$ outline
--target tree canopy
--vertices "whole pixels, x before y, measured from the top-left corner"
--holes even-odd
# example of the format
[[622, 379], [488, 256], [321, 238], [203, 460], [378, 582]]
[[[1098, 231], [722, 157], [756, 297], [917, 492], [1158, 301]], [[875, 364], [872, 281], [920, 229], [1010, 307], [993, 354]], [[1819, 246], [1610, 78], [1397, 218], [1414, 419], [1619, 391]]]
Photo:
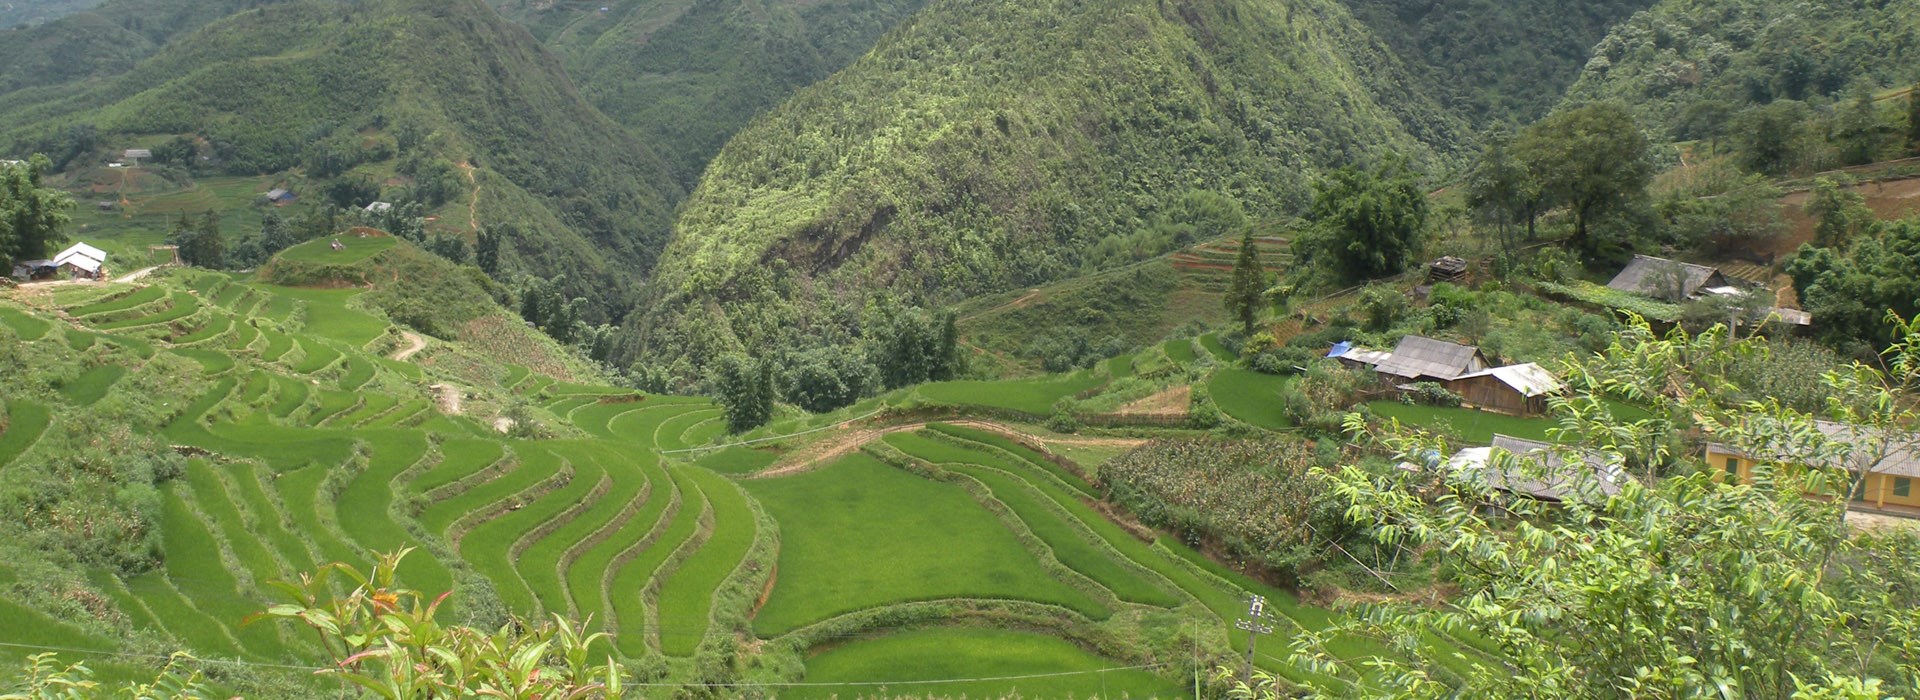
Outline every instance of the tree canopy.
[[1327, 253], [1348, 280], [1367, 280], [1396, 274], [1408, 268], [1418, 251], [1428, 218], [1428, 202], [1416, 178], [1403, 162], [1393, 161], [1371, 169], [1349, 167], [1336, 170], [1314, 184], [1315, 195], [1310, 217], [1319, 228], [1314, 233], [1319, 251]]
[[1594, 219], [1643, 195], [1655, 172], [1649, 153], [1649, 142], [1627, 110], [1617, 103], [1603, 102], [1558, 112], [1523, 130], [1513, 145], [1516, 157], [1528, 167], [1549, 199], [1569, 206], [1574, 222], [1574, 246], [1591, 251], [1589, 235]]
[[51, 257], [56, 246], [66, 241], [64, 228], [71, 221], [69, 212], [76, 207], [73, 199], [66, 193], [43, 184], [44, 175], [53, 168], [45, 156], [36, 155], [27, 161], [0, 165], [0, 262], [11, 264], [22, 260], [41, 259]]

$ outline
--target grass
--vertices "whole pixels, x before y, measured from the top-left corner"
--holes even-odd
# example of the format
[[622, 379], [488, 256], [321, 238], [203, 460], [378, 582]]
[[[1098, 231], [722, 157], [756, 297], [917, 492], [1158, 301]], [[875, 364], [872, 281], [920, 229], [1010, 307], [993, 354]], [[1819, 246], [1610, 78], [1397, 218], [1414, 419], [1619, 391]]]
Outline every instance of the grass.
[[321, 517], [321, 486], [330, 470], [324, 465], [317, 465], [274, 475], [274, 485], [296, 531], [302, 533], [313, 542], [315, 551], [321, 558], [329, 561], [350, 563], [364, 570], [368, 560], [368, 554], [338, 538]]
[[273, 416], [285, 419], [306, 402], [309, 392], [309, 385], [303, 381], [278, 375], [271, 375], [273, 384], [275, 388], [274, 401], [269, 409]]
[[763, 470], [775, 462], [780, 456], [776, 452], [745, 447], [735, 447], [722, 450], [710, 451], [695, 461], [697, 465], [720, 474], [739, 475], [751, 474]]
[[479, 570], [489, 574], [503, 603], [511, 610], [530, 615], [544, 606], [550, 611], [564, 611], [565, 596], [554, 577], [542, 576], [537, 579], [554, 585], [536, 590], [520, 569], [514, 555], [517, 542], [543, 524], [560, 516], [589, 495], [601, 480], [604, 469], [592, 460], [582, 459], [578, 453], [556, 445], [551, 448], [517, 450], [523, 461], [523, 470], [533, 470], [551, 474], [561, 472], [563, 461], [572, 471], [567, 484], [515, 509], [471, 528], [460, 541], [460, 554]]
[[[359, 289], [331, 289], [272, 287], [274, 295], [304, 302], [306, 311], [305, 332], [346, 343], [358, 349], [387, 333], [390, 324], [379, 317], [350, 308], [349, 301], [365, 292]], [[365, 239], [370, 240], [393, 240], [389, 239]]]
[[1183, 366], [1191, 364], [1197, 360], [1198, 356], [1194, 349], [1192, 340], [1183, 338], [1167, 341], [1163, 346], [1164, 353], [1175, 363]]
[[209, 654], [230, 658], [239, 656], [241, 652], [236, 641], [225, 627], [213, 618], [197, 609], [160, 571], [151, 571], [124, 581], [128, 592], [151, 612], [154, 620], [169, 633], [205, 658]]
[[359, 395], [361, 400], [359, 406], [350, 412], [328, 419], [329, 424], [337, 427], [350, 428], [393, 409], [401, 400], [389, 394], [376, 394], [368, 393]]
[[1223, 368], [1215, 372], [1209, 383], [1210, 394], [1217, 406], [1229, 416], [1255, 426], [1271, 430], [1287, 429], [1294, 425], [1283, 409], [1280, 392], [1290, 381], [1289, 377], [1259, 373], [1251, 370], [1232, 368]]
[[417, 493], [424, 493], [459, 480], [486, 469], [506, 455], [502, 443], [492, 440], [464, 439], [449, 439], [439, 445], [441, 460], [437, 465], [416, 477], [409, 485], [409, 489]]
[[1107, 612], [1085, 594], [1051, 578], [1019, 541], [964, 491], [899, 470], [858, 453], [815, 471], [788, 477], [749, 482], [748, 488], [781, 524], [780, 578], [754, 625], [763, 636], [777, 635], [822, 619], [886, 604], [957, 598], [1009, 598], [1061, 605], [1093, 617], [1105, 617]]
[[345, 371], [338, 381], [339, 388], [348, 391], [352, 391], [359, 388], [372, 379], [378, 369], [373, 364], [361, 357], [348, 355], [344, 364]]
[[175, 338], [173, 342], [177, 345], [187, 345], [207, 341], [227, 333], [234, 326], [234, 321], [231, 316], [224, 314], [213, 314], [207, 322], [194, 331]]
[[690, 429], [696, 425], [721, 415], [719, 409], [701, 409], [675, 415], [658, 424], [653, 433], [652, 444], [661, 450], [683, 449], [691, 446], [684, 439]]
[[216, 375], [227, 371], [235, 367], [235, 362], [231, 354], [211, 350], [196, 348], [176, 348], [169, 352], [185, 357], [199, 363], [208, 375]]
[[[1101, 671], [1127, 666], [1096, 655], [1066, 641], [1031, 632], [972, 628], [936, 628], [906, 631], [840, 645], [807, 659], [804, 682], [814, 684], [890, 681], [881, 691], [889, 695], [998, 698], [1003, 697], [1057, 698], [1090, 697], [1185, 698], [1185, 684], [1143, 670]], [[782, 690], [781, 697], [800, 698], [852, 697], [869, 692], [870, 686], [815, 685]], [[971, 678], [1003, 678], [1012, 676], [1051, 676], [1016, 680], [926, 683]]]
[[286, 527], [285, 515], [268, 494], [261, 480], [263, 471], [250, 465], [235, 465], [227, 468], [232, 487], [231, 491], [253, 516], [251, 530], [262, 539], [271, 544], [285, 562], [293, 568], [284, 575], [293, 575], [300, 572], [312, 572], [317, 568], [307, 544]]
[[180, 496], [177, 490], [169, 489], [163, 493], [161, 501], [162, 544], [165, 555], [163, 563], [167, 576], [196, 607], [235, 636], [247, 653], [277, 659], [285, 658], [289, 655], [272, 624], [241, 625], [247, 617], [264, 609], [265, 605], [258, 597], [243, 594], [222, 555], [214, 532]]
[[51, 323], [19, 310], [8, 306], [0, 306], [0, 324], [10, 328], [19, 339], [25, 341], [32, 341], [41, 339], [52, 327]]
[[96, 328], [103, 330], [115, 330], [135, 327], [165, 324], [190, 316], [199, 310], [200, 304], [197, 298], [187, 292], [174, 292], [168, 296], [168, 307], [150, 314], [103, 323], [95, 324]]
[[1181, 601], [1151, 583], [1130, 568], [1118, 563], [1109, 552], [1094, 545], [1081, 530], [1052, 508], [1050, 500], [1010, 473], [1018, 467], [995, 455], [914, 434], [899, 433], [885, 437], [886, 441], [905, 452], [975, 479], [988, 488], [994, 498], [1004, 504], [1040, 539], [1046, 544], [1061, 563], [1109, 590], [1121, 600], [1163, 607], [1174, 607]]
[[[290, 247], [278, 254], [281, 258], [293, 261], [334, 265], [340, 265], [358, 263], [395, 246], [398, 241], [391, 237], [368, 237], [339, 236], [320, 238]], [[344, 246], [343, 250], [332, 250], [331, 242], [337, 240]]]
[[674, 656], [691, 656], [705, 635], [694, 630], [705, 630], [709, 625], [713, 596], [746, 556], [754, 541], [757, 529], [747, 498], [737, 485], [725, 478], [702, 469], [688, 467], [687, 471], [705, 495], [713, 515], [713, 530], [705, 544], [663, 581], [658, 598], [658, 614], [662, 652]]
[[[605, 475], [608, 487], [604, 494], [591, 502], [580, 502], [566, 514], [566, 523], [553, 523], [553, 529], [522, 552], [516, 563], [523, 577], [547, 610], [578, 616], [578, 610], [590, 604], [589, 610], [596, 610], [599, 597], [597, 584], [584, 591], [574, 591], [564, 569], [568, 562], [563, 561], [572, 545], [586, 539], [613, 522], [624, 509], [640, 495], [647, 482], [645, 475], [627, 465], [623, 465], [617, 456], [593, 443], [583, 443], [571, 450], [576, 460], [592, 460], [596, 471]], [[585, 605], [577, 598], [585, 595], [591, 599]]]
[[275, 330], [263, 328], [259, 331], [266, 338], [266, 345], [260, 356], [263, 361], [272, 362], [280, 359], [290, 351], [294, 345], [293, 337]]
[[1007, 409], [1037, 415], [1048, 415], [1058, 401], [1100, 385], [1101, 379], [1091, 372], [1080, 372], [1063, 378], [1005, 381], [956, 381], [933, 383], [921, 386], [917, 391], [923, 397], [941, 403], [982, 406]]
[[315, 339], [304, 335], [296, 339], [297, 344], [304, 350], [303, 359], [292, 365], [291, 370], [298, 374], [311, 374], [327, 367], [340, 358], [342, 353], [321, 343]]
[[1449, 408], [1401, 403], [1397, 401], [1380, 400], [1368, 403], [1369, 409], [1378, 416], [1398, 419], [1407, 426], [1440, 431], [1450, 431], [1470, 444], [1490, 444], [1495, 433], [1533, 440], [1548, 441], [1547, 430], [1558, 425], [1553, 419], [1521, 417], [1463, 408]]
[[1227, 362], [1237, 359], [1233, 354], [1226, 349], [1219, 339], [1217, 334], [1209, 334], [1199, 336], [1198, 341], [1201, 346], [1217, 360]]
[[513, 443], [512, 449], [519, 462], [517, 467], [492, 480], [429, 506], [419, 519], [431, 532], [444, 534], [451, 525], [469, 513], [479, 511], [496, 502], [507, 498], [555, 474], [560, 466], [558, 460], [531, 443]]
[[1087, 497], [1098, 499], [1101, 495], [1099, 491], [1082, 479], [1030, 449], [1002, 435], [954, 425], [937, 423], [928, 426], [930, 430], [1005, 450], [1026, 461], [1030, 464], [1051, 474]]
[[68, 310], [70, 315], [76, 318], [130, 309], [145, 304], [161, 300], [167, 293], [162, 287], [156, 285], [141, 287], [128, 294], [115, 298], [89, 304]]
[[0, 465], [8, 464], [25, 452], [48, 427], [51, 417], [48, 407], [41, 404], [20, 399], [15, 399], [7, 402], [7, 422], [4, 432], [0, 432]]
[[226, 348], [233, 351], [243, 351], [250, 347], [260, 336], [260, 331], [251, 324], [243, 322], [236, 322], [233, 327], [233, 331], [225, 344]]
[[[680, 507], [657, 537], [636, 556], [617, 568], [613, 575], [611, 588], [606, 592], [612, 603], [612, 614], [619, 622], [615, 642], [621, 652], [632, 657], [638, 658], [650, 653], [642, 630], [647, 611], [642, 593], [672, 554], [696, 533], [699, 516], [706, 506], [704, 495], [683, 469], [670, 474], [670, 482], [680, 497]], [[668, 482], [656, 482], [656, 494], [661, 484]]]
[[[394, 478], [427, 455], [428, 446], [423, 434], [411, 431], [359, 431], [356, 436], [367, 443], [371, 451], [366, 468], [351, 480], [336, 498], [337, 517], [341, 529], [366, 551], [393, 552], [405, 547], [423, 549], [390, 514]], [[400, 575], [414, 588], [434, 596], [453, 589], [452, 576], [441, 563], [424, 551], [402, 561]]]
[[[659, 527], [675, 494], [676, 484], [651, 455], [641, 454], [629, 462], [616, 462], [609, 465], [610, 472], [617, 474], [631, 470], [652, 485], [648, 496], [619, 527], [579, 553], [566, 574], [569, 593], [580, 609], [582, 619], [589, 615], [604, 629], [613, 621], [615, 610], [635, 610], [639, 601], [639, 589], [603, 586], [603, 581], [621, 584], [619, 576], [626, 567], [615, 567], [615, 561]], [[642, 612], [639, 617], [629, 617], [621, 621], [621, 626], [632, 633], [621, 635], [623, 648], [645, 649]], [[652, 570], [628, 574], [627, 581], [638, 581], [643, 585]]]
[[1125, 355], [1109, 359], [1106, 363], [1106, 368], [1109, 376], [1114, 379], [1119, 379], [1129, 377], [1135, 374], [1134, 355]]
[[118, 365], [100, 365], [87, 370], [74, 380], [60, 387], [60, 392], [69, 402], [82, 407], [90, 406], [104, 397], [111, 388], [126, 372], [126, 368]]

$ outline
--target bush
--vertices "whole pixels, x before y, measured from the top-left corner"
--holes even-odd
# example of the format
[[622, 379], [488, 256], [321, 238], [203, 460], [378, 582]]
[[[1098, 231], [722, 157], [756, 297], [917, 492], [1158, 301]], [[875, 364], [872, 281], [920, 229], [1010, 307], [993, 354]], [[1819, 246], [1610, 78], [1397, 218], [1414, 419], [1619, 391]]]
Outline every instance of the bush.
[[1464, 402], [1463, 397], [1434, 382], [1418, 382], [1413, 385], [1413, 390], [1405, 395], [1413, 401], [1422, 405], [1442, 407], [1460, 407]]

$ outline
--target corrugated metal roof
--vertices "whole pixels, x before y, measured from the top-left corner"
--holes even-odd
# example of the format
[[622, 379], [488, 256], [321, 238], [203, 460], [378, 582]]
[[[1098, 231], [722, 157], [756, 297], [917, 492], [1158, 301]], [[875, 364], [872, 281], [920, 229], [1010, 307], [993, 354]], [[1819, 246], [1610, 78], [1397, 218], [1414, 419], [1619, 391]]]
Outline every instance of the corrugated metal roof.
[[103, 262], [107, 259], [107, 255], [104, 251], [79, 241], [55, 256], [53, 260], [56, 265], [63, 264], [71, 257], [78, 256], [89, 258], [97, 262]]
[[1522, 364], [1493, 368], [1459, 377], [1463, 379], [1490, 376], [1507, 385], [1524, 396], [1531, 397], [1560, 392], [1563, 387], [1560, 381], [1549, 371], [1535, 363]]
[[[1725, 280], [1716, 268], [1643, 255], [1635, 255], [1632, 261], [1608, 283], [1607, 287], [1620, 291], [1664, 298], [1670, 297], [1672, 292], [1678, 291], [1680, 298], [1690, 298], [1698, 295], [1703, 287], [1716, 281], [1716, 286], [1725, 285]], [[1681, 289], [1675, 291], [1667, 287], [1673, 280], [1673, 273], [1677, 269], [1680, 274]]]
[[[1552, 444], [1495, 434], [1492, 446], [1463, 449], [1447, 462], [1448, 470], [1479, 482], [1492, 489], [1543, 500], [1564, 501], [1577, 496], [1604, 497], [1617, 494], [1627, 477], [1618, 460], [1595, 451], [1578, 451], [1578, 463], [1568, 464], [1565, 451]], [[1497, 453], [1504, 453], [1511, 458], [1498, 458]]]
[[[1869, 473], [1915, 478], [1920, 478], [1920, 433], [1898, 434], [1883, 439], [1883, 434], [1874, 428], [1816, 419], [1815, 426], [1829, 441], [1854, 446], [1853, 460], [1880, 457], [1875, 463], [1865, 466]], [[1805, 462], [1807, 454], [1755, 454], [1735, 446], [1710, 442], [1707, 446], [1715, 451], [1761, 461], [1827, 468], [1853, 470], [1855, 465], [1843, 463], [1841, 455], [1829, 454], [1816, 456], [1812, 464]], [[1884, 450], [1884, 456], [1876, 454]]]
[[1412, 379], [1431, 378], [1450, 380], [1484, 368], [1485, 364], [1477, 348], [1419, 336], [1410, 335], [1403, 338], [1385, 361], [1380, 362], [1376, 368], [1381, 373]]

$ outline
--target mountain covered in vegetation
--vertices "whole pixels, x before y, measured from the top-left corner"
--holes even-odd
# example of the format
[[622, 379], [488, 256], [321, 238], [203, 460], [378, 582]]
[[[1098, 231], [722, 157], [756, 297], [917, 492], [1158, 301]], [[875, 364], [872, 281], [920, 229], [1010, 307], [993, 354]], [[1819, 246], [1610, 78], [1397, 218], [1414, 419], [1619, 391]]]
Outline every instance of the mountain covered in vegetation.
[[1728, 115], [1746, 107], [1784, 101], [1821, 103], [1913, 84], [1920, 72], [1920, 1], [1900, 0], [1873, 2], [1789, 2], [1778, 0], [1726, 3], [1665, 0], [1615, 26], [1597, 46], [1568, 95], [1569, 101], [1618, 100], [1631, 105], [1644, 125], [1682, 139], [1708, 139], [1729, 131]]
[[718, 155], [685, 205], [653, 286], [656, 300], [642, 324], [641, 348], [695, 352], [774, 343], [787, 334], [834, 326], [874, 291], [889, 290], [915, 301], [935, 303], [1060, 278], [1083, 268], [1086, 253], [1104, 240], [1132, 235], [1191, 194], [1215, 196], [1259, 219], [1302, 206], [1314, 173], [1349, 163], [1398, 157], [1430, 163], [1470, 140], [1462, 121], [1430, 99], [1392, 53], [1336, 2], [1265, 4], [1230, 0], [952, 1], [931, 3], [854, 65], [803, 92], [745, 130]]
[[603, 112], [625, 126], [666, 161], [680, 181], [691, 187], [709, 161], [735, 132], [800, 89], [848, 65], [871, 48], [881, 35], [925, 4], [925, 0], [760, 1], [754, 0], [687, 1], [624, 0], [584, 4], [510, 0], [495, 3], [504, 15], [522, 22], [560, 56], [584, 95]]
[[479, 1], [378, 0], [351, 4], [318, 1], [276, 4], [240, 12], [173, 41], [123, 75], [13, 93], [0, 111], [0, 142], [11, 152], [46, 152], [63, 161], [150, 144], [186, 169], [234, 174], [276, 173], [295, 169], [314, 181], [347, 180], [364, 191], [339, 204], [357, 207], [382, 194], [421, 202], [449, 228], [471, 236], [484, 226], [503, 232], [502, 261], [507, 270], [562, 271], [570, 281], [568, 291], [610, 309], [663, 245], [677, 187], [654, 154], [580, 97], [557, 62], [532, 36]]
[[1654, 4], [1654, 0], [1604, 0], [1574, 3], [1539, 0], [1349, 0], [1355, 16], [1372, 28], [1407, 64], [1444, 105], [1481, 124], [1506, 122], [1523, 123], [1539, 118], [1562, 98], [1568, 86], [1580, 75], [1594, 45], [1619, 21]]

